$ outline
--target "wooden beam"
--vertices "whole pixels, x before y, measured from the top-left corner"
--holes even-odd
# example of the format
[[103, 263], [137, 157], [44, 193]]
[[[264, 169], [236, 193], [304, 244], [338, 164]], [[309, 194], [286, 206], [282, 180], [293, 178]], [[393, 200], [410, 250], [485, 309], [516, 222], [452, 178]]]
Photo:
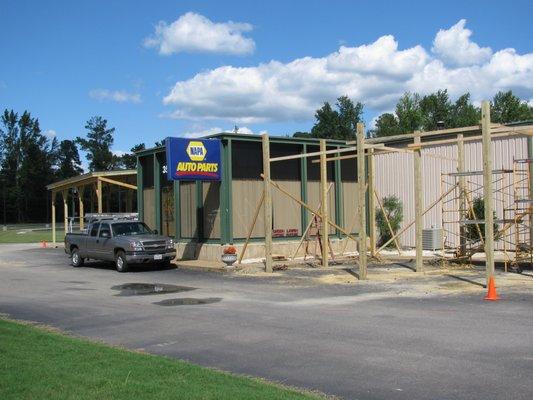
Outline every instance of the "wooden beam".
[[63, 205], [64, 211], [64, 225], [65, 235], [68, 231], [68, 190], [62, 190]]
[[55, 246], [56, 243], [56, 212], [55, 203], [57, 191], [52, 190], [51, 213], [52, 213], [51, 218], [52, 216], [52, 241]]
[[98, 213], [102, 213], [103, 211], [102, 202], [103, 198], [102, 187], [102, 182], [100, 177], [98, 177], [96, 182], [96, 186], [97, 206], [97, 211]]
[[375, 190], [375, 168], [374, 149], [370, 149], [367, 159], [368, 167], [368, 190], [369, 224], [370, 248], [371, 257], [375, 257], [376, 247], [377, 243], [376, 226], [376, 215], [375, 198], [374, 194]]
[[[303, 153], [299, 154], [270, 158], [270, 162], [274, 162], [291, 160], [296, 159], [319, 156], [322, 154], [322, 150], [317, 152]], [[324, 151], [325, 154], [332, 154], [343, 153], [347, 152], [356, 151], [356, 147], [348, 147], [344, 148]], [[375, 148], [379, 149], [385, 146], [382, 144], [377, 144], [373, 145], [369, 145], [365, 146], [365, 149]]]
[[78, 196], [79, 208], [79, 220], [80, 230], [83, 231], [84, 227], [84, 196], [85, 186], [81, 186], [77, 187]]
[[119, 186], [130, 189], [135, 190], [137, 190], [137, 186], [132, 184], [130, 184], [112, 179], [103, 177], [99, 177], [98, 179], [104, 182]]
[[[366, 183], [365, 155], [364, 151], [359, 151], [357, 159], [358, 189], [358, 208], [357, 206], [359, 223], [358, 247], [359, 255], [359, 279], [364, 280], [367, 278], [367, 249], [366, 218], [366, 197], [365, 193]], [[357, 149], [364, 149], [365, 144], [364, 137], [364, 123], [357, 123], [357, 129], [356, 133], [357, 137]]]
[[494, 246], [493, 205], [492, 163], [491, 133], [490, 130], [490, 103], [487, 101], [482, 101], [482, 145], [483, 167], [483, 183], [484, 203], [485, 225], [485, 246], [486, 268], [486, 282], [488, 287], [489, 281], [494, 275]]
[[322, 253], [322, 267], [329, 267], [328, 254], [329, 226], [328, 221], [329, 217], [328, 210], [328, 201], [327, 178], [326, 144], [326, 140], [321, 138], [320, 143], [320, 180], [321, 202], [320, 208], [322, 227], [321, 225], [322, 233], [322, 240], [323, 242], [321, 247]]
[[[423, 217], [422, 213], [423, 207], [423, 197], [422, 176], [421, 149], [417, 148], [414, 153], [414, 195], [415, 217], [415, 235], [416, 257], [416, 272], [422, 272], [423, 268], [423, 254], [422, 241]], [[415, 132], [414, 143], [419, 145], [421, 142], [420, 132]]]
[[[463, 220], [468, 218], [466, 196], [466, 176], [459, 176], [459, 220]], [[457, 173], [465, 173], [465, 161], [464, 140], [463, 134], [459, 134], [457, 137], [458, 154], [457, 169]], [[459, 256], [464, 256], [466, 253], [466, 227], [462, 224], [460, 224], [460, 237]]]
[[264, 195], [264, 224], [265, 246], [265, 272], [273, 272], [272, 259], [272, 206], [270, 170], [270, 156], [269, 139], [268, 134], [262, 134], [262, 145], [263, 169], [264, 189], [263, 187]]
[[254, 214], [253, 220], [248, 232], [247, 235], [241, 254], [238, 261], [239, 265], [241, 263], [243, 258], [244, 258], [245, 253], [254, 228], [256, 224], [257, 219], [264, 201], [265, 193], [263, 190], [259, 201], [256, 207]]

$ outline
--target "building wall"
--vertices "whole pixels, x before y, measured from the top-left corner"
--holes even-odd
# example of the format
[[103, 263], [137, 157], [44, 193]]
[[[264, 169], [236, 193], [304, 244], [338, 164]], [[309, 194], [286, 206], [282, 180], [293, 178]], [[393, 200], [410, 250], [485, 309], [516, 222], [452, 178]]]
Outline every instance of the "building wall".
[[[403, 226], [414, 220], [414, 184], [413, 159], [412, 155], [404, 153], [388, 153], [375, 156], [376, 172], [376, 189], [381, 197], [395, 195], [403, 202], [404, 218]], [[457, 172], [457, 145], [452, 144], [424, 147], [422, 152], [423, 194], [424, 209], [439, 198], [445, 191], [453, 185], [454, 179], [450, 177], [444, 177], [444, 184], [441, 189], [442, 174]], [[493, 169], [513, 169], [513, 159], [527, 158], [527, 139], [523, 137], [512, 137], [508, 138], [496, 138], [492, 140], [493, 163]], [[504, 208], [511, 203], [510, 189], [505, 187], [511, 185], [512, 174], [505, 174], [493, 178], [495, 193], [494, 199], [496, 218], [504, 219]], [[483, 170], [481, 140], [464, 142], [465, 154], [465, 171]], [[423, 217], [423, 228], [442, 227], [442, 209], [443, 205], [442, 201]], [[468, 190], [478, 187], [479, 191], [473, 194], [482, 196], [483, 176], [470, 176], [466, 178]], [[404, 246], [414, 247], [415, 243], [414, 225], [400, 237], [400, 243]], [[447, 236], [447, 245], [457, 246], [459, 240], [457, 223]], [[453, 199], [458, 197], [458, 192], [449, 194], [444, 200], [446, 209], [456, 210]], [[458, 213], [444, 213], [448, 221], [458, 221]], [[443, 156], [454, 160], [431, 157], [430, 154]], [[496, 243], [498, 249], [503, 249], [503, 240]], [[454, 224], [444, 224], [449, 229]]]

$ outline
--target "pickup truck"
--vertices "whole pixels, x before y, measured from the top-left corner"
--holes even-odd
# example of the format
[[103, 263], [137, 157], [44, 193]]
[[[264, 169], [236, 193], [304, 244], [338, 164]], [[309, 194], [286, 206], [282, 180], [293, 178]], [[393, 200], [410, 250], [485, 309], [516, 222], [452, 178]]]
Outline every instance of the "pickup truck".
[[168, 266], [176, 254], [173, 240], [167, 236], [158, 235], [156, 231], [152, 231], [143, 222], [127, 220], [100, 220], [92, 223], [88, 226], [87, 233], [67, 233], [64, 240], [65, 252], [70, 255], [72, 266], [81, 267], [86, 259], [114, 261], [117, 272], [127, 272], [130, 264], [139, 263], [157, 263]]

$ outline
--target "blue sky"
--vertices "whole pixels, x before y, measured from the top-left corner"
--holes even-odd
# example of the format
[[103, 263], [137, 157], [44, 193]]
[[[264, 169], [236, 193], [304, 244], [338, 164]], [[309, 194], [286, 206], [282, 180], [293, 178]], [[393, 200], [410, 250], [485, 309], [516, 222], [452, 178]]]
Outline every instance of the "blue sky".
[[52, 131], [61, 139], [83, 135], [85, 120], [94, 115], [102, 115], [116, 128], [115, 151], [125, 151], [138, 142], [152, 143], [167, 136], [196, 135], [231, 129], [237, 123], [243, 133], [264, 131], [281, 135], [311, 129], [315, 107], [344, 93], [365, 104], [367, 124], [381, 112], [390, 110], [401, 93], [406, 90], [425, 92], [447, 87], [453, 96], [470, 90], [476, 102], [502, 89], [512, 89], [527, 101], [533, 101], [533, 37], [531, 23], [533, 1], [450, 1], [446, 2], [342, 1], [168, 1], [146, 2], [110, 1], [1, 1], [0, 5], [0, 107], [22, 111], [27, 109], [40, 119], [42, 130]]

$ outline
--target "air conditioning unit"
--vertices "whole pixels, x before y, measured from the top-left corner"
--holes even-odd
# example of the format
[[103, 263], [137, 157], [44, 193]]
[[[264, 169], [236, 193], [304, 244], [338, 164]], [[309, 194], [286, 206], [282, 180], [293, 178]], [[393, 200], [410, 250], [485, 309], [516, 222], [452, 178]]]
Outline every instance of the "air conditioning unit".
[[422, 244], [423, 250], [429, 250], [434, 251], [442, 248], [442, 241], [443, 233], [442, 228], [431, 228], [427, 229], [422, 229]]

